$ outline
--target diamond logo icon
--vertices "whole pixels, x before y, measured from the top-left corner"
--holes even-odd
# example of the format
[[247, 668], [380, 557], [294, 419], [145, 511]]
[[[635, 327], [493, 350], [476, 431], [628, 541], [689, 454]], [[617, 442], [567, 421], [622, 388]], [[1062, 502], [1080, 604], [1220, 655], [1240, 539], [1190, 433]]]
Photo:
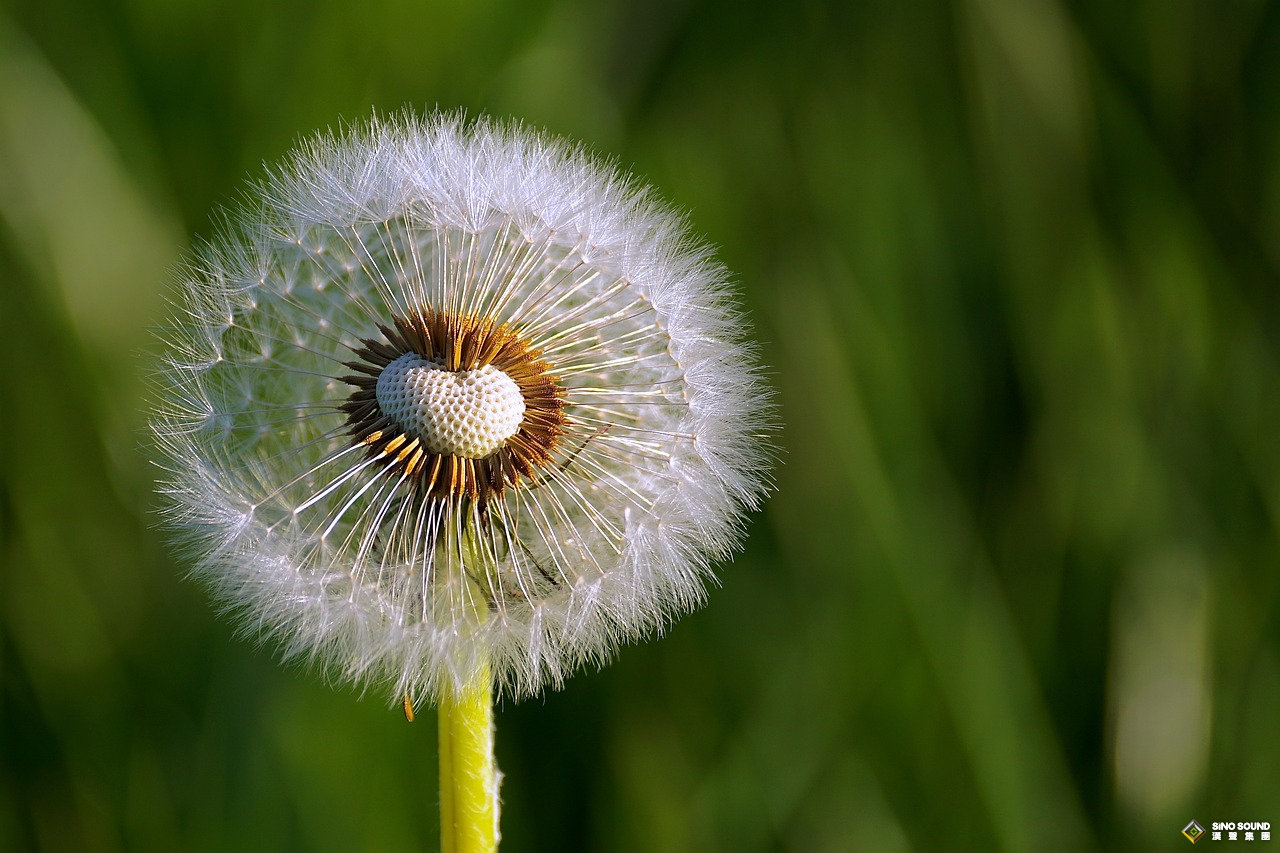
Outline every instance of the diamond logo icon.
[[1194, 844], [1204, 833], [1204, 829], [1199, 825], [1197, 821], [1193, 820], [1182, 829], [1182, 834]]

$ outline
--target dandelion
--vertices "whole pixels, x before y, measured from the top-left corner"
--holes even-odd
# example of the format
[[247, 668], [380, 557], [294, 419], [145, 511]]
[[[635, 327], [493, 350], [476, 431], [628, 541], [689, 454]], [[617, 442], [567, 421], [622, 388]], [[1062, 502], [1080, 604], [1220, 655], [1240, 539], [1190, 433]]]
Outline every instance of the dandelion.
[[558, 684], [579, 665], [604, 662], [618, 644], [651, 633], [702, 601], [713, 566], [740, 545], [744, 516], [768, 492], [770, 451], [763, 439], [771, 403], [726, 288], [726, 273], [672, 212], [635, 183], [577, 149], [515, 125], [407, 115], [312, 139], [264, 181], [191, 266], [166, 344], [154, 430], [165, 460], [168, 517], [194, 558], [195, 572], [253, 634], [278, 640], [286, 657], [305, 659], [338, 680], [389, 689], [394, 699], [441, 705], [442, 763], [462, 746], [446, 737], [445, 710], [489, 707], [489, 686], [516, 699]]

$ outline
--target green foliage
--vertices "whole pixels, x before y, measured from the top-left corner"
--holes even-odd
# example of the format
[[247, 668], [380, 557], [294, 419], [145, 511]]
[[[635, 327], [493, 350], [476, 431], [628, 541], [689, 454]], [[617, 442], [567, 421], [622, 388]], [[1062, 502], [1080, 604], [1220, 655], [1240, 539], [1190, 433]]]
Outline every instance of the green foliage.
[[1280, 271], [1280, 5], [1259, 2], [992, 0], [770, 4], [728, 2], [322, 3], [10, 1], [0, 16], [0, 850], [392, 850], [436, 845], [435, 718], [426, 710], [412, 726], [379, 701], [334, 691], [231, 634], [155, 531], [140, 359], [188, 233], [209, 234], [210, 212], [301, 136], [335, 121], [410, 104], [517, 116], [615, 155], [691, 214], [737, 275], [783, 401], [785, 456], [775, 495], [706, 608], [545, 699], [499, 709], [498, 760], [506, 772], [503, 850], [734, 851], [1170, 849], [1187, 821], [1280, 821], [1280, 571]]

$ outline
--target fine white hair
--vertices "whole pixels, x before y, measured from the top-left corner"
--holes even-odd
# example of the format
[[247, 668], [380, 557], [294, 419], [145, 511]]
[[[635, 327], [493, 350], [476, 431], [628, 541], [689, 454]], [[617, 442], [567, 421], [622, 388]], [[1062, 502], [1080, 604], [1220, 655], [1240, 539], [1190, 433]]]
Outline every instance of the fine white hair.
[[[487, 665], [499, 690], [518, 698], [556, 684], [583, 662], [604, 663], [616, 645], [658, 630], [703, 600], [713, 567], [741, 545], [744, 517], [771, 489], [769, 433], [772, 403], [721, 266], [678, 215], [625, 175], [575, 147], [516, 124], [408, 113], [314, 137], [264, 180], [187, 266], [172, 323], [164, 330], [153, 430], [163, 458], [166, 516], [221, 605], [239, 615], [248, 633], [279, 642], [286, 657], [308, 660], [336, 679], [427, 700], [462, 687]], [[349, 411], [351, 364], [396, 321], [426, 309], [491, 322], [511, 330], [544, 362], [560, 393], [564, 421], [550, 462], [482, 502], [417, 492], [408, 471], [353, 438]]]

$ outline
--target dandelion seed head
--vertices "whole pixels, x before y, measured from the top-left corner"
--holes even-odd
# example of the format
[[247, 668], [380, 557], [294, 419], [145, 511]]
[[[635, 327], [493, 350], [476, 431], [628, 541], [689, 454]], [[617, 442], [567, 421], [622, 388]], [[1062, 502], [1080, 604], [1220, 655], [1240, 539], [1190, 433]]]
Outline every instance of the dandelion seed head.
[[165, 343], [153, 427], [167, 474], [162, 486], [172, 527], [194, 556], [195, 571], [250, 631], [339, 679], [426, 699], [465, 685], [486, 661], [500, 689], [517, 698], [557, 684], [579, 665], [606, 661], [618, 644], [654, 632], [702, 601], [714, 565], [740, 546], [745, 515], [769, 492], [771, 400], [720, 267], [679, 217], [630, 180], [569, 145], [511, 124], [406, 115], [316, 137], [275, 170], [190, 264]]

